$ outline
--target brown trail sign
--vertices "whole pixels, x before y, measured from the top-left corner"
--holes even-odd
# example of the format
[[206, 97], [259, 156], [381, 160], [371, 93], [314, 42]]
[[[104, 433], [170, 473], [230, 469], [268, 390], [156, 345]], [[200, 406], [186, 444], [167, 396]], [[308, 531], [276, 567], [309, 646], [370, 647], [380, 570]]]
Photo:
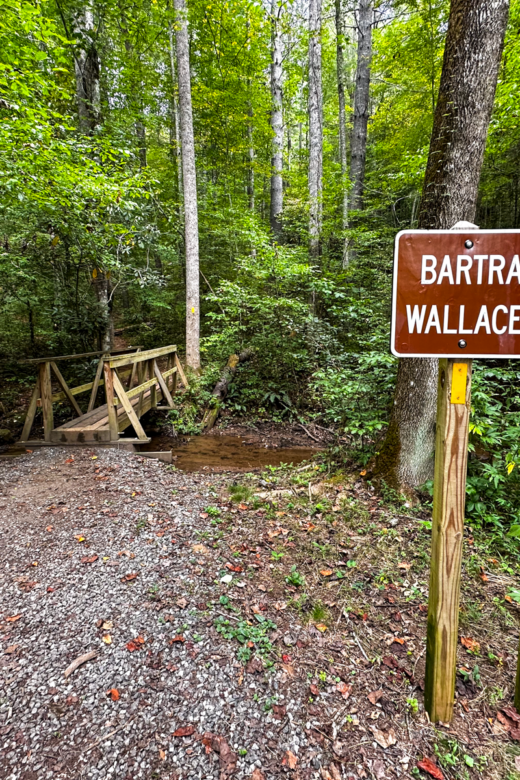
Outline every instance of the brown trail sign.
[[[425, 683], [425, 707], [432, 721], [450, 722], [453, 715], [458, 629], [458, 623], [469, 422], [471, 399], [471, 358], [520, 358], [520, 231], [510, 230], [481, 231], [468, 223], [458, 223], [453, 230], [405, 230], [397, 235], [395, 245], [391, 343], [391, 352], [398, 357], [439, 357], [439, 365], [431, 561]], [[517, 699], [520, 700], [520, 666], [517, 681]]]

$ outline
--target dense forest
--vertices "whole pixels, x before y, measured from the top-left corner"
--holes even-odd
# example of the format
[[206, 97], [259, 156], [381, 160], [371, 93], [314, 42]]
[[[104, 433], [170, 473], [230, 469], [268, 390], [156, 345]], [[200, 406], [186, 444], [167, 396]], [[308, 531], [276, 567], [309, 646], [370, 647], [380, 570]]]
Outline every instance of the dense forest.
[[[260, 3], [243, 0], [139, 0], [129, 3], [124, 0], [8, 0], [0, 18], [0, 344], [3, 424], [9, 433], [34, 374], [19, 359], [111, 348], [115, 333], [145, 348], [177, 343], [194, 375], [192, 401], [170, 415], [180, 430], [197, 431], [198, 414], [229, 355], [250, 348], [253, 358], [240, 367], [226, 403], [228, 411], [255, 419], [313, 422], [334, 430], [342, 439], [335, 454], [369, 465], [384, 439], [398, 370], [389, 345], [393, 239], [400, 229], [419, 226], [421, 197], [439, 91], [450, 5], [447, 0], [350, 0]], [[472, 520], [503, 533], [520, 524], [518, 467], [519, 375], [514, 361], [478, 361], [474, 368], [467, 511]], [[520, 2], [512, 0], [480, 176], [475, 222], [482, 228], [520, 227], [519, 156]]]

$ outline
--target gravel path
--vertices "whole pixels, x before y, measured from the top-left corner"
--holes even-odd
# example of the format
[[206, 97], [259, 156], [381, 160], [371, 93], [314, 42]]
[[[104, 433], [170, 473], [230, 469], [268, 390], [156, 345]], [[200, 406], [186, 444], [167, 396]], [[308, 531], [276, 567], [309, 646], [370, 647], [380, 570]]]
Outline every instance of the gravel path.
[[[321, 747], [310, 749], [299, 713], [304, 701], [284, 697], [279, 685], [287, 676], [283, 670], [267, 672], [250, 664], [248, 674], [236, 659], [236, 648], [214, 629], [215, 616], [222, 610], [218, 598], [228, 587], [220, 582], [222, 573], [200, 540], [201, 528], [208, 527], [212, 518], [200, 514], [215, 499], [219, 478], [177, 473], [156, 461], [114, 450], [82, 451], [44, 448], [0, 465], [0, 649], [0, 778], [31, 780], [47, 778], [194, 778], [265, 778], [287, 772], [298, 778], [321, 778]], [[65, 678], [65, 671], [74, 660], [93, 650], [97, 654]], [[279, 703], [274, 709], [264, 704], [273, 698]]]

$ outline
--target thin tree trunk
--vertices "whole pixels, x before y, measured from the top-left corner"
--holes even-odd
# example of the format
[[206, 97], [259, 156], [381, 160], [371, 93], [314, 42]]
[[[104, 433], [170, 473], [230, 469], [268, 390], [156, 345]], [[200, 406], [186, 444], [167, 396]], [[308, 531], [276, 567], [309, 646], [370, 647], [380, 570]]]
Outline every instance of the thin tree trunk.
[[[418, 227], [422, 229], [448, 229], [461, 220], [472, 222], [475, 216], [479, 182], [489, 122], [492, 110], [509, 8], [509, 0], [452, 0], [445, 48], [442, 74], [419, 213]], [[376, 462], [376, 472], [391, 485], [416, 487], [433, 477], [438, 360], [423, 358], [400, 359], [394, 402], [386, 439]]]
[[186, 2], [182, 0], [173, 0], [177, 16], [176, 42], [177, 56], [180, 114], [180, 127], [185, 223], [186, 285], [186, 363], [191, 369], [200, 370], [200, 313], [199, 290], [199, 247], [196, 169], [191, 90], [190, 60]]
[[273, 135], [272, 144], [271, 175], [270, 224], [274, 238], [279, 241], [282, 233], [281, 215], [283, 208], [283, 181], [282, 177], [283, 157], [283, 133], [282, 58], [281, 7], [276, 0], [271, 1], [271, 42], [272, 46], [271, 75], [271, 127]]
[[110, 352], [113, 346], [114, 336], [114, 327], [111, 294], [111, 286], [109, 277], [106, 272], [97, 269], [97, 274], [94, 280], [94, 285], [101, 312], [103, 319], [103, 326], [100, 332], [100, 347], [103, 351]]
[[320, 254], [320, 240], [322, 225], [322, 165], [323, 143], [323, 113], [321, 63], [321, 0], [310, 0], [309, 5], [309, 96], [308, 100], [309, 126], [309, 167], [308, 176], [309, 198], [309, 224], [310, 252], [312, 257], [317, 259]]
[[79, 130], [86, 135], [92, 135], [100, 121], [100, 61], [95, 42], [95, 26], [92, 5], [89, 1], [85, 6], [84, 11], [76, 16], [74, 33], [81, 39], [81, 44], [75, 55], [74, 62], [76, 86], [76, 95], [78, 107]]
[[178, 102], [178, 89], [175, 58], [175, 45], [171, 21], [168, 25], [169, 41], [170, 69], [172, 82], [172, 117], [173, 121], [174, 153], [176, 162], [177, 182], [179, 205], [179, 216], [182, 223], [183, 218], [183, 192], [182, 169], [181, 153], [180, 130]]
[[369, 108], [370, 74], [372, 55], [373, 0], [360, 0], [358, 10], [358, 17], [357, 21], [358, 35], [357, 62], [353, 124], [351, 146], [351, 169], [350, 173], [352, 182], [351, 207], [355, 210], [363, 209], [363, 201]]
[[[335, 0], [336, 45], [337, 84], [338, 94], [339, 152], [341, 171], [342, 213], [342, 228], [344, 233], [348, 228], [348, 204], [347, 171], [346, 126], [345, 87], [344, 64], [344, 22], [342, 4], [341, 0]], [[348, 239], [345, 234], [343, 242], [342, 267], [347, 268], [349, 260], [348, 251]]]
[[253, 127], [252, 122], [253, 112], [251, 104], [248, 105], [248, 115], [251, 121], [248, 125], [247, 131], [248, 139], [248, 181], [247, 186], [248, 204], [250, 211], [254, 212], [255, 206], [255, 182], [254, 161], [255, 157], [253, 137]]

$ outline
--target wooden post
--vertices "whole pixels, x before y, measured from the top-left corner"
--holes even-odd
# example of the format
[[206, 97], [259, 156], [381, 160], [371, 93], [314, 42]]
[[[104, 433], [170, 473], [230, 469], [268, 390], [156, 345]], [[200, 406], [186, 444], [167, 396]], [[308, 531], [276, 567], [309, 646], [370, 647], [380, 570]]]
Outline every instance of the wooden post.
[[76, 413], [78, 417], [81, 417], [83, 413], [71, 392], [58, 367], [55, 362], [50, 362], [50, 365], [67, 399], [72, 406]]
[[102, 372], [103, 372], [104, 358], [104, 354], [100, 359], [98, 365], [92, 389], [87, 411], [88, 412], [92, 411], [95, 405], [96, 398], [98, 390]]
[[21, 437], [22, 442], [29, 440], [30, 433], [37, 409], [37, 402], [40, 397], [40, 379], [38, 374], [31, 398], [24, 425]]
[[117, 410], [114, 403], [113, 371], [116, 369], [111, 369], [108, 360], [105, 360], [103, 368], [104, 372], [105, 392], [109, 424], [110, 436], [110, 441], [118, 441], [119, 437], [117, 414]]
[[168, 388], [169, 376], [165, 381], [158, 366], [156, 362], [157, 361], [153, 361], [154, 369], [154, 374], [158, 381], [162, 392], [163, 398], [170, 408], [173, 408], [174, 405], [172, 397]]
[[149, 440], [141, 424], [129, 399], [126, 394], [123, 386], [117, 374], [117, 370], [113, 368], [112, 372], [114, 388], [121, 403], [129, 419], [133, 426], [138, 438], [145, 441]]
[[425, 686], [424, 695], [426, 709], [432, 722], [450, 723], [453, 714], [456, 668], [461, 566], [465, 501], [471, 386], [471, 359], [439, 359], [438, 390], [431, 563], [429, 597]]
[[51, 441], [51, 434], [54, 427], [53, 416], [51, 379], [50, 362], [46, 361], [39, 364], [39, 375], [40, 393], [43, 417], [44, 429], [44, 439], [47, 443]]

